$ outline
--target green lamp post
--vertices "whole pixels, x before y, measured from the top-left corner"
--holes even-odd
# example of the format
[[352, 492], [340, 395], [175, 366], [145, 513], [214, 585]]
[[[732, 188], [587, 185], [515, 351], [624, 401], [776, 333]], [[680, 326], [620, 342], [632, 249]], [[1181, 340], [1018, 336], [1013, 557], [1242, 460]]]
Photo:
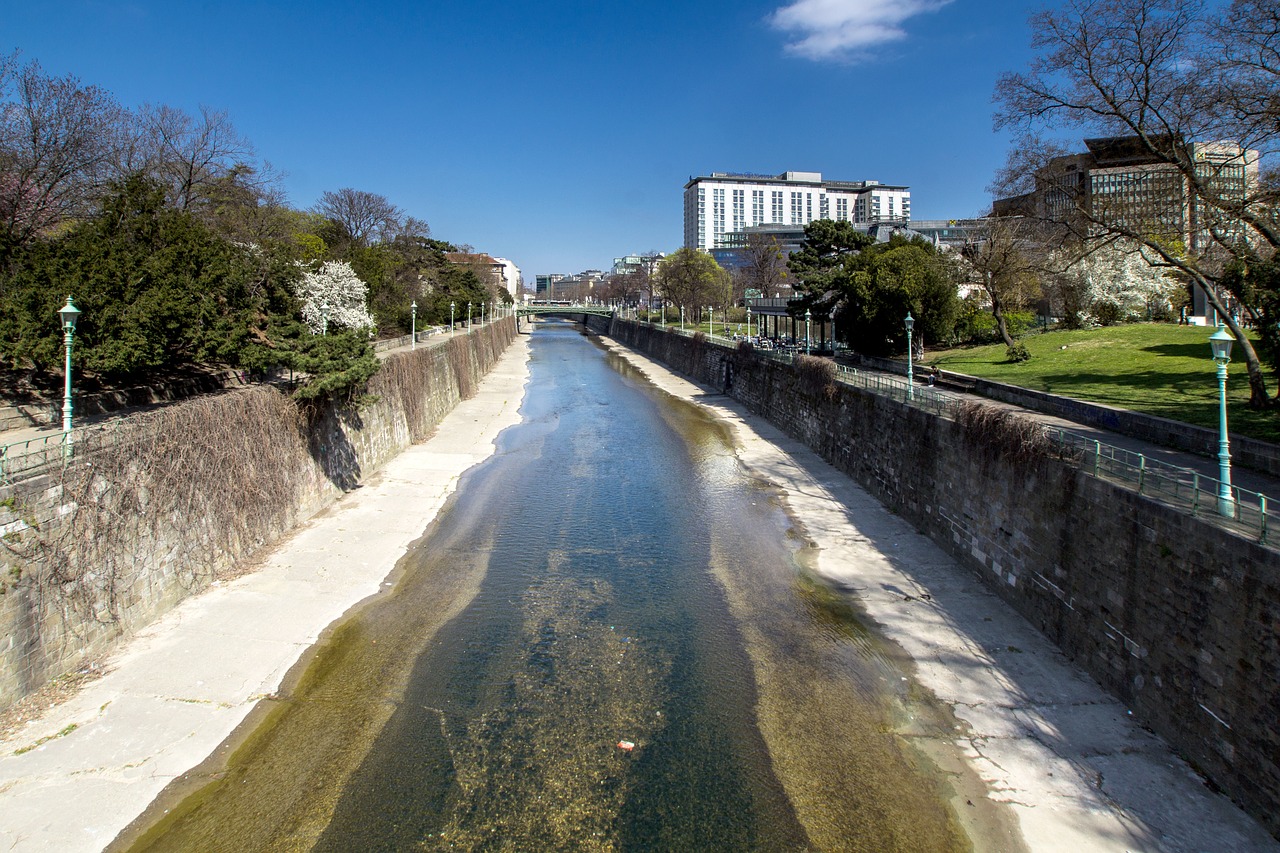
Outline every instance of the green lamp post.
[[63, 412], [64, 456], [70, 456], [72, 443], [72, 352], [75, 327], [81, 311], [74, 306], [69, 294], [66, 303], [58, 312], [61, 320], [64, 335], [65, 363]]
[[1234, 337], [1220, 325], [1217, 330], [1209, 339], [1213, 360], [1217, 366], [1217, 376], [1219, 388], [1219, 481], [1218, 510], [1221, 515], [1227, 517], [1235, 517], [1235, 501], [1232, 493], [1231, 480], [1231, 464], [1228, 433], [1226, 390], [1228, 369]]
[[913, 389], [913, 359], [912, 332], [915, 320], [909, 311], [904, 321], [906, 327], [908, 348], [907, 377], [907, 398], [909, 402], [914, 399]]

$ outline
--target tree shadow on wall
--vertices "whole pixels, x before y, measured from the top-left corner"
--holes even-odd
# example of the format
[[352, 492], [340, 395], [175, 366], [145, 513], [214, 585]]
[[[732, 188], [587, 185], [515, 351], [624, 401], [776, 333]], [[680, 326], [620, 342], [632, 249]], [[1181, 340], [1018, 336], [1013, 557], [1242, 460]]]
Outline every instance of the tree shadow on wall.
[[312, 420], [308, 432], [308, 452], [330, 482], [344, 492], [359, 488], [362, 472], [358, 453], [348, 436], [349, 431], [360, 431], [365, 426], [358, 410], [344, 408], [337, 411], [330, 409]]

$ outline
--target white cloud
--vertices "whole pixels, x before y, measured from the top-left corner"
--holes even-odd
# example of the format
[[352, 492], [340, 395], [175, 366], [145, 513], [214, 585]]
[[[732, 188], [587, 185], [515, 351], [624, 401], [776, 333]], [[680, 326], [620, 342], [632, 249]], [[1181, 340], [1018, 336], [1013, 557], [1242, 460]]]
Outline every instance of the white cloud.
[[905, 38], [907, 33], [900, 25], [909, 18], [925, 13], [938, 11], [952, 0], [796, 0], [789, 5], [777, 9], [768, 19], [775, 28], [791, 33], [795, 37], [787, 46], [788, 51], [814, 60], [833, 59], [856, 59], [872, 46]]

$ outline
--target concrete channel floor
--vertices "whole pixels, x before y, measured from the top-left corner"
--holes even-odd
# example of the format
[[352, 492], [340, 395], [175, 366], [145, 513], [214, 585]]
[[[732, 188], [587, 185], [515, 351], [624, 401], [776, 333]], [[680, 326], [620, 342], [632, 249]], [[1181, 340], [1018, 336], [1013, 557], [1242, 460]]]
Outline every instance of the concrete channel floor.
[[[1197, 776], [1019, 616], [983, 587], [977, 578], [803, 446], [743, 410], [735, 401], [675, 376], [655, 363], [613, 345], [668, 393], [703, 404], [735, 432], [742, 464], [783, 490], [789, 508], [819, 549], [818, 569], [836, 585], [856, 595], [862, 608], [913, 661], [914, 677], [952, 710], [960, 726], [951, 742], [988, 786], [988, 797], [1012, 810], [1028, 849], [1039, 851], [1280, 851], [1280, 844]], [[497, 432], [516, 421], [526, 375], [527, 336], [520, 336], [481, 386], [478, 395], [450, 414], [433, 439], [409, 449], [365, 484], [307, 523], [266, 557], [256, 571], [191, 599], [125, 643], [101, 677], [0, 744], [0, 850], [98, 851], [146, 807], [169, 781], [208, 757], [261, 698], [277, 688], [286, 673], [328, 625], [381, 586], [408, 545], [420, 536], [466, 469], [490, 456]]]

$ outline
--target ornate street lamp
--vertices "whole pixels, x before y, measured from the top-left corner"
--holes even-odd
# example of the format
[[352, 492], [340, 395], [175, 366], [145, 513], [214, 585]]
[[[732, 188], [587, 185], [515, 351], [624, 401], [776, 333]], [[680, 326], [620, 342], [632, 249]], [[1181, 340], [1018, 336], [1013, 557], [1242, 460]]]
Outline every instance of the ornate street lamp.
[[322, 324], [322, 336], [327, 336], [327, 326], [330, 314], [330, 305], [326, 302], [322, 302], [319, 306], [321, 312]]
[[455, 321], [455, 315], [456, 303], [451, 300], [450, 307], [451, 316], [450, 325], [450, 330], [452, 336], [456, 330]]
[[66, 303], [58, 312], [61, 320], [64, 334], [65, 364], [63, 415], [63, 431], [64, 437], [63, 446], [64, 458], [70, 457], [72, 442], [72, 364], [71, 359], [74, 333], [78, 317], [82, 312], [74, 306], [69, 294]]
[[411, 350], [416, 350], [416, 300], [411, 302]]
[[1217, 366], [1220, 404], [1219, 430], [1220, 434], [1219, 447], [1219, 483], [1218, 510], [1221, 515], [1227, 517], [1235, 517], [1235, 501], [1232, 493], [1231, 480], [1231, 466], [1227, 420], [1226, 386], [1230, 356], [1234, 337], [1220, 325], [1217, 330], [1209, 339], [1213, 360]]
[[746, 309], [748, 338], [754, 338], [754, 335], [752, 331], [752, 314], [750, 305], [748, 304]]
[[810, 355], [811, 341], [810, 329], [811, 319], [811, 312], [807, 307], [805, 315], [806, 347], [806, 355]]
[[470, 332], [472, 317], [472, 303], [473, 302], [469, 301], [467, 307], [467, 317], [466, 322], [468, 333]]
[[912, 332], [915, 320], [909, 311], [904, 321], [907, 333], [908, 352], [907, 375], [907, 397], [909, 401], [913, 399], [914, 395], [913, 390], [913, 359]]

